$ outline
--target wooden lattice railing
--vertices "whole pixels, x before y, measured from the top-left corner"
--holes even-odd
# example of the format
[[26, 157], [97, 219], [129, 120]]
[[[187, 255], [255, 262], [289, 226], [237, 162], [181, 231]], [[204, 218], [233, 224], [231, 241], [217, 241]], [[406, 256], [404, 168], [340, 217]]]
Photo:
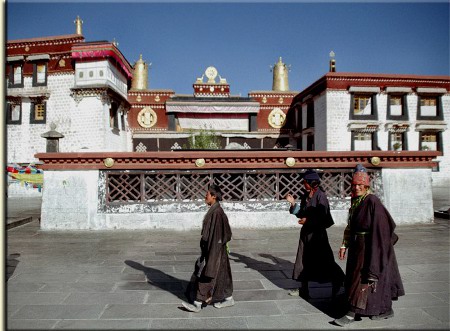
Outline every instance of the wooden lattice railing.
[[[279, 201], [284, 199], [287, 193], [292, 193], [297, 199], [303, 191], [303, 171], [291, 169], [279, 169], [273, 170], [264, 169], [260, 170], [221, 170], [163, 171], [105, 171], [106, 183], [106, 205], [117, 205], [156, 202], [184, 202], [203, 201], [208, 184], [213, 183], [220, 185], [223, 191], [223, 200], [231, 202]], [[321, 183], [330, 199], [337, 200], [344, 200], [350, 197], [352, 169], [320, 169]], [[376, 177], [380, 175], [378, 170], [368, 170], [372, 180], [372, 190], [377, 194], [378, 188]]]

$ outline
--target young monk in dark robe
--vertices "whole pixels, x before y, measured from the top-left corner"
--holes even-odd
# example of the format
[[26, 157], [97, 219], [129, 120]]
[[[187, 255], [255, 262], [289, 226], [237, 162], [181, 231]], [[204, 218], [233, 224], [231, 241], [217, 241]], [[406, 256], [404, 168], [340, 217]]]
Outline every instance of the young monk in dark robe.
[[335, 261], [333, 252], [330, 246], [326, 229], [334, 224], [330, 211], [329, 203], [326, 194], [320, 185], [320, 177], [314, 170], [306, 170], [303, 180], [306, 192], [302, 197], [300, 204], [296, 203], [293, 197], [289, 193], [286, 197], [287, 201], [291, 202], [290, 213], [299, 217], [298, 223], [302, 225], [298, 247], [292, 278], [300, 282], [303, 286], [288, 293], [293, 296], [300, 296], [305, 299], [309, 299], [308, 281], [315, 281], [321, 283], [332, 283], [332, 296], [334, 299], [343, 284], [345, 276], [342, 270]]
[[[204, 266], [200, 272], [198, 277], [194, 275], [191, 281], [190, 287], [194, 288], [195, 298], [190, 298], [194, 303], [182, 302], [182, 305], [188, 310], [192, 312], [199, 312], [204, 305], [214, 302], [214, 307], [219, 308], [234, 306], [234, 300], [232, 296], [233, 288], [232, 277], [227, 248], [227, 243], [231, 240], [232, 234], [228, 219], [219, 202], [222, 200], [222, 193], [219, 186], [212, 184], [208, 189], [205, 199], [206, 204], [210, 206], [208, 211], [204, 218], [202, 227], [200, 245], [202, 253], [200, 260], [203, 262]], [[189, 289], [185, 295], [189, 296]]]
[[356, 316], [367, 316], [374, 320], [386, 319], [395, 316], [392, 307], [392, 301], [405, 294], [393, 246], [398, 239], [394, 231], [396, 225], [388, 211], [377, 197], [369, 192], [370, 186], [369, 176], [366, 169], [361, 165], [357, 165], [352, 180], [352, 201], [349, 213], [349, 221], [344, 234], [344, 239], [339, 252], [339, 258], [343, 260], [348, 249], [345, 286], [348, 297], [349, 310], [346, 314], [333, 322], [341, 327], [354, 322]]

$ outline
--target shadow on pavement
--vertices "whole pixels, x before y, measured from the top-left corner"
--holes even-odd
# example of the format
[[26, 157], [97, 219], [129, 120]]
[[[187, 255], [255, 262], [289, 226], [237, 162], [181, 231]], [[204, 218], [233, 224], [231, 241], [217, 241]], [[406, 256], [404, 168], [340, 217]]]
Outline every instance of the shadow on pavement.
[[[247, 267], [257, 271], [276, 286], [287, 291], [293, 288], [286, 286], [286, 279], [282, 279], [278, 277], [274, 277], [273, 271], [281, 271], [284, 275], [283, 269], [294, 269], [294, 263], [284, 259], [268, 254], [259, 254], [259, 256], [272, 260], [273, 264], [251, 258], [247, 256], [231, 252], [230, 256], [235, 257], [234, 262], [243, 263], [247, 265]], [[333, 301], [331, 298], [331, 284], [322, 284], [310, 282], [309, 289], [311, 298], [307, 302], [313, 306], [334, 319], [340, 317], [346, 313], [346, 307], [345, 298], [343, 294], [338, 295]], [[324, 295], [324, 293], [329, 293], [329, 296]]]
[[172, 276], [165, 273], [157, 269], [147, 267], [137, 262], [129, 260], [125, 260], [124, 263], [134, 269], [142, 271], [146, 277], [148, 283], [153, 286], [171, 293], [175, 295], [182, 300], [187, 300], [186, 293], [186, 289], [188, 288], [189, 282]]
[[19, 253], [14, 253], [16, 254], [11, 254], [7, 256], [6, 267], [7, 265], [6, 276], [6, 282], [12, 276], [16, 268], [20, 261], [16, 259], [21, 256], [20, 255]]

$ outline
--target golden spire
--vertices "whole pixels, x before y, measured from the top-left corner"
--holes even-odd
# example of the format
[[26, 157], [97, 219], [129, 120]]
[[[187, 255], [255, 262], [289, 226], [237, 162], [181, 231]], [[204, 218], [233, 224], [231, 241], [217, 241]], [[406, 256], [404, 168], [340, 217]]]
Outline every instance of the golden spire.
[[144, 90], [148, 89], [148, 67], [147, 63], [144, 62], [142, 58], [142, 54], [140, 54], [139, 60], [135, 62], [133, 73], [132, 84], [131, 88], [133, 89]]
[[77, 14], [77, 17], [75, 21], [74, 22], [76, 26], [76, 34], [81, 35], [82, 35], [82, 26], [83, 22]]
[[288, 70], [289, 72], [290, 65], [288, 66], [282, 62], [282, 57], [279, 57], [279, 61], [273, 67], [271, 66], [272, 71], [273, 69], [273, 85], [272, 90], [275, 91], [289, 91], [288, 74]]

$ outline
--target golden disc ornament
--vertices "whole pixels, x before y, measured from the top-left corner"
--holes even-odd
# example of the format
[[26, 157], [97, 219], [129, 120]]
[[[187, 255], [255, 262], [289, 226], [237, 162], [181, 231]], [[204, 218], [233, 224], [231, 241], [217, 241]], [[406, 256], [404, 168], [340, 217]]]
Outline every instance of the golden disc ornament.
[[205, 159], [201, 158], [200, 158], [195, 161], [195, 165], [198, 167], [202, 167], [204, 166], [206, 162], [205, 163]]
[[294, 166], [296, 162], [295, 159], [296, 158], [291, 157], [287, 157], [289, 158], [286, 158], [285, 162], [287, 166], [292, 167]]
[[109, 168], [113, 166], [114, 164], [114, 159], [109, 157], [107, 158], [105, 158], [104, 161], [104, 165]]

